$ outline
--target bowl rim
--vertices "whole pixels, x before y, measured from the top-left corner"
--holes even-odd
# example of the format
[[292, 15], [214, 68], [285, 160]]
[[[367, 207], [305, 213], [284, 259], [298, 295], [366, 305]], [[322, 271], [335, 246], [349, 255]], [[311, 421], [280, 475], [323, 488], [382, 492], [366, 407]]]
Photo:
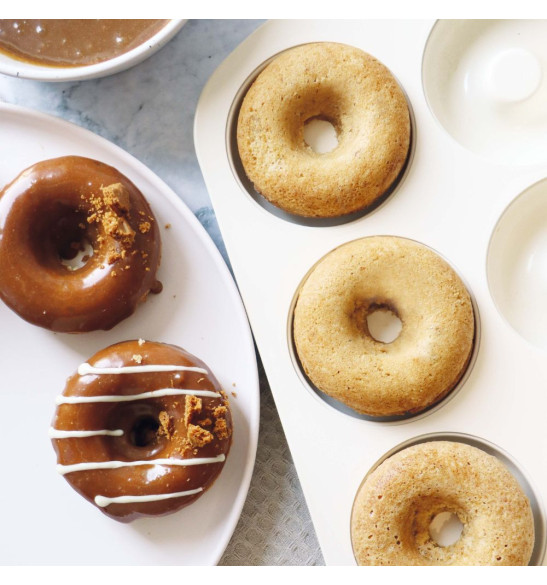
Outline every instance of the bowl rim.
[[46, 81], [53, 82], [82, 80], [107, 76], [124, 70], [136, 65], [156, 52], [175, 36], [187, 21], [187, 19], [171, 19], [158, 32], [138, 46], [118, 56], [96, 64], [73, 67], [61, 67], [33, 64], [11, 57], [6, 53], [0, 53], [0, 73], [14, 77], [38, 81]]

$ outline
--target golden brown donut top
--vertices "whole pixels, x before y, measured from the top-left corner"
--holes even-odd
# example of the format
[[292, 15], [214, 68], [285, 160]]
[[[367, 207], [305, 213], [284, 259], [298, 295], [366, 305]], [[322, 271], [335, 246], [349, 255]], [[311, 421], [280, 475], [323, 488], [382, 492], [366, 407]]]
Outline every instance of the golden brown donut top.
[[[108, 515], [118, 520], [129, 521], [140, 516], [163, 515], [179, 509], [193, 502], [210, 487], [222, 469], [231, 444], [232, 422], [228, 400], [214, 376], [205, 364], [179, 347], [151, 341], [135, 340], [120, 343], [101, 350], [80, 367], [68, 380], [56, 411], [50, 432], [59, 463], [58, 470], [78, 492]], [[157, 371], [166, 366], [168, 371]]]
[[[161, 244], [158, 226], [148, 203], [136, 186], [116, 169], [101, 162], [77, 156], [68, 156], [37, 163], [24, 171], [0, 192], [0, 296], [8, 306], [29, 322], [55, 331], [76, 332], [110, 328], [134, 312], [135, 308], [152, 291], [159, 292], [156, 274], [161, 254]], [[80, 266], [68, 266], [67, 262], [87, 246], [90, 250]]]
[[[348, 242], [330, 252], [313, 267], [299, 291], [294, 312], [293, 334], [298, 356], [305, 373], [317, 388], [360, 413], [372, 416], [392, 416], [418, 412], [437, 402], [449, 392], [461, 378], [468, 365], [474, 345], [475, 323], [471, 298], [461, 279], [445, 260], [428, 247], [408, 239], [391, 236], [372, 236]], [[366, 325], [369, 313], [382, 309], [393, 311], [402, 322], [402, 331], [392, 343], [384, 343], [373, 338]]]
[[[288, 50], [275, 57], [258, 76], [245, 96], [239, 114], [237, 132], [238, 149], [244, 169], [257, 191], [275, 205], [291, 213], [308, 217], [335, 217], [358, 211], [371, 205], [385, 195], [401, 173], [408, 156], [410, 145], [410, 116], [406, 98], [390, 71], [374, 57], [356, 48], [341, 44], [324, 42], [302, 45]], [[328, 153], [318, 154], [304, 141], [304, 125], [314, 118], [329, 121], [337, 132], [338, 146]]]
[[[433, 441], [406, 448], [390, 457], [368, 476], [360, 487], [353, 507], [351, 532], [354, 551], [358, 563], [365, 565], [528, 565], [534, 546], [534, 521], [529, 501], [516, 479], [500, 460], [475, 447], [460, 442]], [[429, 531], [431, 520], [443, 511], [457, 515], [464, 527], [458, 542], [443, 548], [432, 540]]]

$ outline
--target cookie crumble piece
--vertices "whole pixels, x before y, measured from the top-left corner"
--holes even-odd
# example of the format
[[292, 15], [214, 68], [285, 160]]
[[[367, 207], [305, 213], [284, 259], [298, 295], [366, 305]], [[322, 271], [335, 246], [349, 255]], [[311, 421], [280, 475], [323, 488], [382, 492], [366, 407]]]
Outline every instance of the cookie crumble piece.
[[166, 411], [161, 411], [159, 415], [159, 421], [160, 425], [157, 432], [158, 436], [164, 436], [169, 439], [172, 437], [174, 426], [173, 418], [169, 416]]
[[213, 432], [219, 440], [228, 439], [231, 435], [231, 431], [227, 424], [227, 420], [223, 418], [219, 418], [215, 421], [215, 425], [213, 429]]
[[189, 427], [195, 415], [201, 413], [202, 407], [202, 400], [194, 395], [187, 395], [185, 401], [185, 413], [184, 422], [187, 427]]
[[96, 223], [101, 225], [107, 235], [119, 242], [123, 248], [129, 248], [133, 245], [135, 237], [135, 233], [128, 220], [130, 208], [130, 196], [128, 191], [120, 182], [106, 186], [100, 186], [102, 196], [93, 195], [89, 197], [88, 202], [91, 208], [87, 218], [88, 225]]
[[213, 416], [216, 418], [225, 418], [226, 416], [227, 411], [227, 407], [225, 406], [217, 406], [213, 411]]
[[193, 446], [198, 448], [203, 447], [208, 444], [212, 442], [214, 437], [212, 433], [196, 425], [190, 424], [188, 427], [188, 439]]

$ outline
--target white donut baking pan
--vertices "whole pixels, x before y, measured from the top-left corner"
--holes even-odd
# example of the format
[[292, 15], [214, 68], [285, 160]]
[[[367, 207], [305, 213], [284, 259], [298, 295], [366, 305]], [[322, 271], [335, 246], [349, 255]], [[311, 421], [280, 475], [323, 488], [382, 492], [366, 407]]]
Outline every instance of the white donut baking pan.
[[[547, 497], [547, 435], [543, 416], [547, 409], [547, 235], [547, 54], [545, 50], [546, 21], [269, 21], [242, 43], [213, 74], [202, 94], [196, 113], [194, 133], [197, 153], [305, 495], [327, 565], [355, 565], [350, 537], [350, 513], [358, 486], [374, 464], [398, 445], [426, 436], [469, 436], [509, 456], [533, 493], [537, 538], [532, 564], [545, 563], [545, 516], [543, 500]], [[307, 271], [328, 252], [349, 240], [372, 235], [394, 235], [414, 239], [436, 250], [454, 266], [469, 287], [480, 316], [480, 342], [473, 366], [457, 393], [425, 415], [394, 422], [379, 422], [350, 416], [317, 397], [293, 363], [291, 341], [287, 331], [294, 295]], [[343, 222], [321, 223], [291, 221], [258, 202], [241, 177], [234, 148], [235, 110], [242, 90], [272, 56], [295, 45], [315, 41], [334, 41], [356, 46], [380, 59], [393, 73], [406, 91], [414, 116], [414, 151], [402, 183], [375, 212]]]

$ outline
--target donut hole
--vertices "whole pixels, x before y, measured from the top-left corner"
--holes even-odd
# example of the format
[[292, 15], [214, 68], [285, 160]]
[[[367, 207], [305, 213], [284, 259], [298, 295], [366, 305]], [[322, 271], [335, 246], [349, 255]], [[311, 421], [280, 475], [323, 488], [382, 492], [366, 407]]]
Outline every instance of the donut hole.
[[40, 265], [56, 271], [76, 270], [84, 266], [93, 254], [93, 248], [90, 242], [94, 240], [91, 228], [88, 224], [86, 214], [68, 205], [57, 202], [47, 202], [36, 207], [29, 221], [29, 232], [28, 236], [33, 256]]
[[429, 534], [434, 543], [441, 547], [447, 547], [453, 545], [460, 539], [464, 526], [457, 515], [449, 511], [444, 511], [434, 516], [429, 526]]
[[393, 342], [399, 337], [402, 330], [402, 322], [394, 305], [388, 301], [367, 301], [356, 303], [352, 314], [352, 318], [358, 330], [379, 343], [388, 344]]
[[43, 227], [44, 235], [43, 241], [49, 242], [49, 257], [56, 260], [67, 270], [74, 271], [84, 266], [94, 253], [86, 215], [71, 208], [63, 207], [49, 225]]
[[330, 120], [324, 117], [317, 116], [309, 119], [304, 123], [303, 132], [303, 137], [306, 144], [317, 154], [324, 154], [333, 151], [338, 145], [338, 134], [336, 128]]
[[109, 413], [104, 422], [105, 428], [122, 429], [124, 434], [118, 439], [108, 442], [110, 459], [138, 459], [155, 456], [164, 446], [164, 436], [160, 432], [161, 423], [160, 416], [162, 409], [158, 404], [146, 401], [121, 402], [109, 409]]
[[368, 331], [371, 337], [376, 341], [387, 344], [396, 340], [400, 335], [402, 328], [402, 322], [395, 312], [386, 307], [380, 307], [369, 313], [366, 318]]
[[137, 447], [147, 447], [155, 443], [157, 438], [157, 433], [160, 426], [159, 420], [155, 416], [149, 415], [145, 415], [137, 418], [134, 422], [130, 431], [129, 438], [130, 443]]
[[61, 264], [69, 270], [73, 271], [83, 267], [93, 255], [94, 251], [93, 247], [89, 241], [85, 238], [81, 239], [83, 240], [70, 242], [66, 250], [59, 254]]

